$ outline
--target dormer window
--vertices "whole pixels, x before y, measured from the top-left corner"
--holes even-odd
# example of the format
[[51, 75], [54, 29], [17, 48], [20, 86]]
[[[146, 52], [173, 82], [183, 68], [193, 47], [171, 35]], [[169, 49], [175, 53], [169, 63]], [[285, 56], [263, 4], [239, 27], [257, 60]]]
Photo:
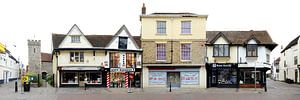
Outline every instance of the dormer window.
[[119, 49], [127, 49], [127, 43], [128, 37], [119, 37], [119, 47], [118, 45]]
[[71, 43], [80, 43], [80, 36], [78, 35], [74, 35], [76, 36], [71, 36]]
[[247, 47], [247, 57], [257, 57], [257, 50], [258, 46], [255, 44], [248, 44]]

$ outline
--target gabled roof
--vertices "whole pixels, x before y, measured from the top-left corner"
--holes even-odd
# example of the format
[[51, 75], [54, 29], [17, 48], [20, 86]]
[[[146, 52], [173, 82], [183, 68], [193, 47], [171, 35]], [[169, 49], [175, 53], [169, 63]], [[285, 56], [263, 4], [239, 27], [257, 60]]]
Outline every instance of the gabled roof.
[[116, 39], [120, 36], [117, 35], [121, 34], [122, 31], [125, 31], [128, 36], [128, 38], [132, 40], [133, 44], [137, 47], [135, 48], [140, 48], [139, 44], [138, 46], [135, 40], [130, 33], [125, 25], [122, 25], [122, 26], [116, 33], [111, 40], [106, 46], [107, 47]]
[[273, 50], [277, 45], [271, 38], [267, 31], [254, 31], [250, 30], [252, 31], [207, 31], [206, 33], [206, 37], [208, 42], [206, 43], [209, 45], [211, 45], [211, 41], [212, 41], [217, 37], [220, 32], [230, 41], [232, 45], [243, 45], [249, 41], [249, 39], [256, 39], [254, 40], [259, 41], [258, 45], [266, 45], [269, 49]]
[[[111, 40], [113, 39], [114, 35], [84, 35], [89, 42], [90, 42], [93, 47], [106, 47]], [[57, 49], [62, 42], [63, 40], [67, 35], [65, 34], [57, 34], [53, 33], [52, 36], [52, 41], [53, 49]], [[141, 46], [140, 37], [141, 36], [132, 36], [130, 35], [135, 43], [139, 47]], [[116, 35], [118, 33], [117, 31]], [[127, 28], [126, 30], [128, 31]]]
[[258, 45], [260, 42], [253, 34], [243, 43], [246, 44], [251, 40], [254, 40]]
[[41, 53], [41, 61], [44, 62], [52, 62], [52, 55], [48, 53]]
[[288, 44], [281, 52], [282, 53], [286, 50], [297, 44], [298, 44], [298, 42], [300, 35], [297, 37]]
[[210, 41], [208, 41], [212, 44], [214, 44], [216, 41], [217, 40], [221, 37], [223, 37], [229, 44], [233, 43], [221, 32], [220, 32]]
[[[66, 35], [69, 35], [72, 31], [74, 29], [78, 29], [81, 35], [85, 38], [86, 38], [86, 37], [81, 30], [75, 23], [71, 28]], [[88, 44], [92, 45], [91, 44], [89, 40], [88, 41], [87, 39]], [[63, 40], [62, 38], [62, 41], [65, 40], [65, 36]], [[57, 46], [60, 46], [61, 42], [60, 44]]]

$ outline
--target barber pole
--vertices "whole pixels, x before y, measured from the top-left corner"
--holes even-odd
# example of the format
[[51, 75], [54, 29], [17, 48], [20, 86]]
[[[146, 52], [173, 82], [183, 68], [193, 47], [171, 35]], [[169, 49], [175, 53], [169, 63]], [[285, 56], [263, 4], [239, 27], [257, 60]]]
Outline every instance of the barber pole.
[[108, 72], [107, 74], [107, 79], [106, 77], [107, 83], [107, 88], [110, 88], [110, 76]]
[[125, 87], [128, 88], [128, 73], [126, 73], [125, 76]]

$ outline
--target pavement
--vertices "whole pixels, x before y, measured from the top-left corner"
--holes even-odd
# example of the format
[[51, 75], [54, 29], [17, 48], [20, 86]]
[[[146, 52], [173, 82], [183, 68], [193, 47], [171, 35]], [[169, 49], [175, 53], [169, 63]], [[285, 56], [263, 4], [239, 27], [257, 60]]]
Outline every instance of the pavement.
[[264, 89], [244, 88], [237, 89], [235, 88], [209, 88], [205, 89], [187, 88], [174, 88], [171, 93], [168, 88], [131, 88], [132, 93], [128, 93], [128, 89], [122, 88], [89, 88], [86, 90], [83, 88], [54, 88], [50, 86], [35, 88], [31, 88], [31, 92], [20, 92], [20, 86], [19, 91], [15, 93], [14, 87], [14, 82], [7, 84], [1, 84], [0, 89], [0, 100], [97, 100], [101, 99], [106, 100], [118, 100], [122, 99], [139, 100], [143, 99], [144, 100], [196, 100], [257, 100], [300, 100], [300, 84], [288, 84], [283, 82], [275, 81], [268, 79], [267, 82], [267, 92], [264, 92]]

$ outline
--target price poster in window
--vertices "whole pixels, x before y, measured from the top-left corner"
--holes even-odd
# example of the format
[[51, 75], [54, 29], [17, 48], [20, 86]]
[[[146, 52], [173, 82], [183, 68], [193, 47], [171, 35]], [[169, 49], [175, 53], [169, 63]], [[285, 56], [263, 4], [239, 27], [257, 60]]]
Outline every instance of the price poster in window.
[[149, 84], [156, 85], [162, 85], [166, 84], [166, 72], [149, 72]]
[[199, 82], [199, 72], [181, 72], [181, 84], [192, 85], [200, 83]]

